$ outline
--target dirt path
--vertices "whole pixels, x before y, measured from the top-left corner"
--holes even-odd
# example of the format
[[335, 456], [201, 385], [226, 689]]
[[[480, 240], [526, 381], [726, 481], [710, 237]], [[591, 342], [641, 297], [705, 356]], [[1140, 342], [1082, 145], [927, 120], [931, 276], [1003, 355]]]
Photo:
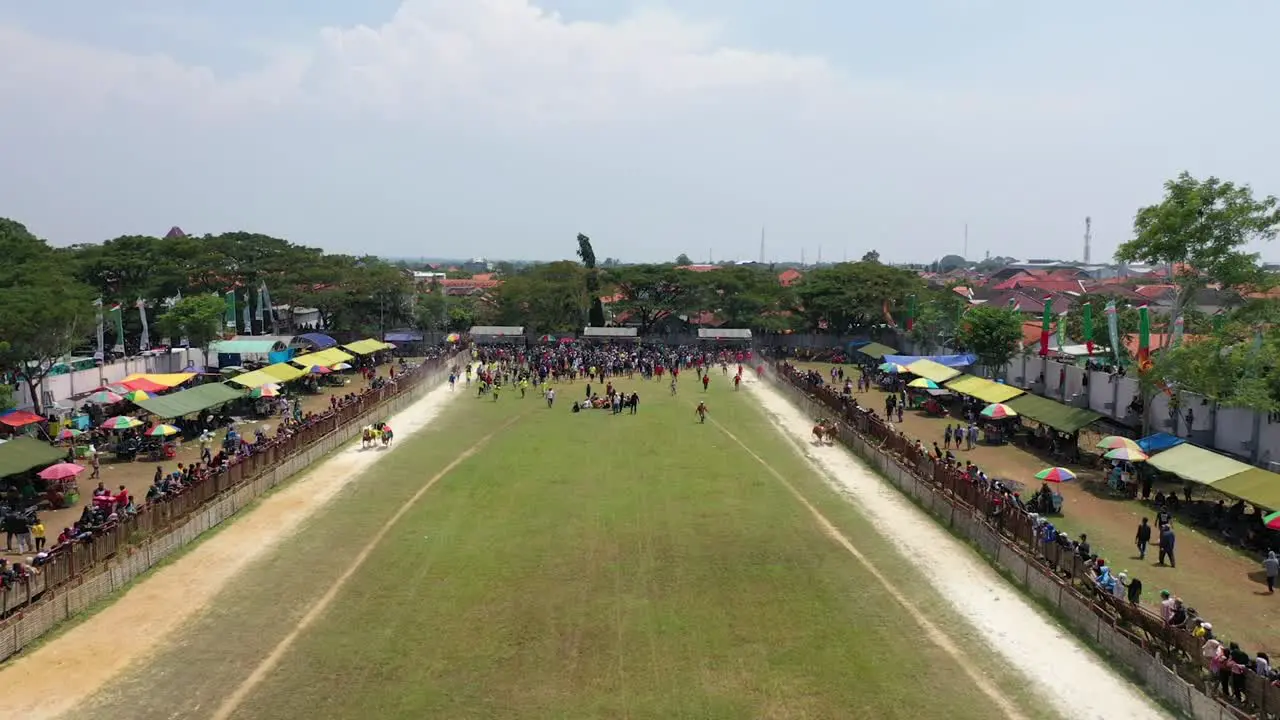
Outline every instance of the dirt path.
[[[356, 440], [318, 465], [180, 559], [142, 580], [102, 611], [42, 647], [0, 668], [0, 716], [33, 720], [55, 718], [83, 703], [133, 662], [146, 657], [203, 608], [240, 571], [297, 530], [310, 517], [392, 448], [362, 451]], [[402, 439], [428, 425], [451, 399], [462, 396], [444, 384], [388, 421]]]
[[1170, 717], [1091, 652], [1039, 612], [1022, 595], [979, 558], [848, 451], [838, 446], [815, 448], [808, 443], [812, 421], [769, 384], [750, 381], [747, 388], [757, 396], [776, 427], [841, 492], [849, 497], [866, 516], [981, 634], [993, 650], [1028, 677], [1063, 716], [1090, 720], [1122, 717], [1137, 720], [1163, 720]]

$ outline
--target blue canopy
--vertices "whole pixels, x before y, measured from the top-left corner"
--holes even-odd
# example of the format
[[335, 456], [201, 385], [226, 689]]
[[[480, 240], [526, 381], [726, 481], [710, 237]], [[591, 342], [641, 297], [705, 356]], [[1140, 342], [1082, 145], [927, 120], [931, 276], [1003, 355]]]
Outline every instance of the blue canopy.
[[1151, 454], [1172, 448], [1185, 443], [1185, 440], [1169, 433], [1161, 432], [1146, 437], [1139, 440], [1138, 445], [1144, 453]]
[[977, 359], [976, 355], [970, 354], [954, 355], [913, 356], [899, 355], [886, 355], [883, 361], [906, 366], [918, 360], [927, 359], [950, 368], [963, 368], [974, 364]]
[[423, 334], [419, 332], [405, 331], [400, 332], [389, 332], [385, 334], [384, 340], [388, 342], [399, 343], [406, 343], [419, 342], [423, 341]]
[[319, 333], [305, 333], [296, 337], [294, 341], [295, 343], [300, 339], [310, 343], [315, 351], [331, 348], [337, 346], [337, 341], [333, 338], [325, 334]]

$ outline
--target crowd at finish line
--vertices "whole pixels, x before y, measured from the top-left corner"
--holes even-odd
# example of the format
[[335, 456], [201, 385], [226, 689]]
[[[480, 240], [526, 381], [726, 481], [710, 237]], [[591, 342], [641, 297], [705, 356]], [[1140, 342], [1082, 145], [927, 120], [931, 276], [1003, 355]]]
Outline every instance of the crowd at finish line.
[[[681, 374], [694, 373], [705, 392], [708, 388], [715, 369], [738, 389], [753, 358], [749, 349], [709, 349], [690, 346], [642, 346], [630, 344], [589, 344], [571, 341], [524, 346], [511, 344], [477, 346], [470, 351], [471, 362], [451, 369], [450, 384], [455, 388], [460, 381], [468, 388], [475, 387], [478, 397], [489, 396], [496, 402], [505, 392], [518, 393], [522, 399], [531, 391], [540, 393], [550, 408], [555, 404], [557, 385], [584, 383], [583, 398], [572, 402], [570, 412], [605, 408], [615, 414], [639, 412], [640, 396], [635, 390], [623, 391], [619, 386], [622, 381], [643, 380], [666, 383], [671, 395], [677, 395]], [[696, 413], [704, 421], [708, 411], [706, 403], [699, 403]], [[758, 374], [763, 372], [763, 366], [753, 369]]]

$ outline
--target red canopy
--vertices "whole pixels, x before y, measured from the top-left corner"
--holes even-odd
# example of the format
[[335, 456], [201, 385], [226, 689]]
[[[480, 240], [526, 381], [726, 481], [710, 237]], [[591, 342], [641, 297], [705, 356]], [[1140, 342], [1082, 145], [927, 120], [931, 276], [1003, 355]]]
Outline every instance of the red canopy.
[[15, 411], [0, 417], [0, 423], [16, 428], [31, 424], [45, 421], [47, 418], [25, 411]]
[[149, 393], [163, 392], [170, 388], [159, 384], [145, 378], [138, 378], [117, 383], [131, 391], [143, 391]]

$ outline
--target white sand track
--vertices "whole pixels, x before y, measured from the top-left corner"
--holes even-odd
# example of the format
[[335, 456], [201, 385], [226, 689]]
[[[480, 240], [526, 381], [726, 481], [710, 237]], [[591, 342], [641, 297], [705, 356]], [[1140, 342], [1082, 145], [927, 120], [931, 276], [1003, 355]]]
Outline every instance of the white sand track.
[[1020, 671], [1063, 716], [1079, 720], [1172, 720], [1170, 716], [1070, 634], [1035, 608], [1031, 602], [965, 545], [951, 535], [889, 483], [841, 445], [814, 447], [809, 443], [813, 421], [768, 383], [752, 379], [746, 383], [777, 428], [832, 486], [851, 500], [880, 532], [910, 561], [1006, 662]]
[[189, 553], [135, 584], [125, 595], [79, 625], [0, 669], [0, 718], [43, 720], [60, 716], [83, 703], [134, 662], [146, 658], [202, 610], [239, 573], [290, 536], [343, 489], [412, 434], [426, 427], [450, 400], [463, 394], [451, 393], [447, 381], [389, 420], [401, 441], [388, 448], [362, 450], [358, 438], [283, 487]]

